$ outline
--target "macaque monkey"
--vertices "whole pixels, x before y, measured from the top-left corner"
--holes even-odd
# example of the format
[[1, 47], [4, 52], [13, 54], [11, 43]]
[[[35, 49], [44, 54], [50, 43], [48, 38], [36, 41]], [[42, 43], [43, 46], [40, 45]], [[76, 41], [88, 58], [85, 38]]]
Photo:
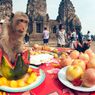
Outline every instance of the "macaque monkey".
[[0, 35], [0, 47], [8, 56], [10, 61], [14, 62], [15, 60], [15, 55], [13, 54], [18, 53], [19, 53], [23, 52], [24, 44], [23, 40], [26, 33], [28, 27], [28, 23], [29, 21], [28, 17], [25, 13], [21, 12], [16, 12], [18, 13], [15, 13], [10, 23], [3, 23], [2, 28], [2, 33]]

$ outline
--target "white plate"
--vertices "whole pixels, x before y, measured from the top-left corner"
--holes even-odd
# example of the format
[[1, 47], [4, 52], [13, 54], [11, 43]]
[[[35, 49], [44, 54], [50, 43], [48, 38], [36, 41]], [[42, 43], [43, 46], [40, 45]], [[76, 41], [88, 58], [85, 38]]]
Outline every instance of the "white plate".
[[95, 91], [95, 86], [89, 88], [80, 86], [75, 86], [70, 82], [66, 79], [66, 70], [68, 66], [63, 68], [58, 72], [58, 78], [63, 84], [69, 88], [73, 89], [74, 90], [85, 92], [88, 92]]
[[52, 60], [54, 56], [50, 54], [38, 54], [36, 55], [31, 55], [30, 58], [30, 64], [36, 65], [40, 65], [41, 64], [46, 63]]
[[[36, 81], [32, 83], [31, 84], [24, 87], [17, 88], [13, 88], [5, 86], [0, 86], [0, 90], [6, 91], [9, 92], [21, 92], [33, 89], [37, 87], [43, 82], [45, 78], [45, 74], [43, 70], [40, 69], [40, 74]], [[31, 65], [30, 67], [32, 67]]]

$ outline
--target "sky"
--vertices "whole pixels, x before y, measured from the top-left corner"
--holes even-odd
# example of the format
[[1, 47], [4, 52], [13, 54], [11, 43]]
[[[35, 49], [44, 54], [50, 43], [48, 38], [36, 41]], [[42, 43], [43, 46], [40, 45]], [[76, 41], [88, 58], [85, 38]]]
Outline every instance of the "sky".
[[[95, 12], [94, 14], [95, 10], [95, 0], [71, 0], [73, 4], [73, 5], [75, 8], [76, 12], [75, 12], [77, 16], [78, 16], [80, 20], [82, 25], [82, 30], [80, 31], [84, 34], [86, 34], [88, 30], [91, 31], [91, 34], [95, 35]], [[59, 5], [61, 1], [62, 0], [46, 0], [47, 2], [47, 12], [49, 15], [50, 19], [56, 19], [57, 15], [58, 15], [58, 11]], [[26, 12], [26, 8], [27, 2], [29, 0], [13, 0], [13, 12], [20, 11]]]

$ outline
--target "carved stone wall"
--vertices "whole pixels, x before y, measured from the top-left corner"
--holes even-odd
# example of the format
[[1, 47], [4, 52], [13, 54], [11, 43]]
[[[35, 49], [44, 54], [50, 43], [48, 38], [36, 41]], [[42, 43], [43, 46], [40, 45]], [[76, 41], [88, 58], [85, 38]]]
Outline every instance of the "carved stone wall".
[[46, 0], [28, 0], [27, 9], [27, 15], [28, 15], [30, 20], [29, 27], [29, 31], [35, 33], [41, 33], [43, 31], [43, 27], [46, 25], [49, 25], [47, 24], [48, 20], [48, 17], [49, 19], [47, 12], [47, 7]]
[[75, 13], [75, 9], [71, 1], [69, 0], [63, 0], [60, 2], [59, 9], [57, 19], [58, 22], [64, 24], [64, 25], [66, 28], [67, 32], [70, 31], [72, 31], [74, 28], [80, 31], [81, 29], [81, 24], [80, 20], [76, 14]]
[[[49, 16], [47, 12], [47, 7], [46, 0], [28, 0], [26, 7], [27, 6], [26, 12], [29, 17], [29, 27], [28, 29], [29, 33], [42, 33], [44, 26], [48, 26], [47, 27], [50, 31], [55, 32], [56, 28], [55, 26], [56, 26], [61, 23], [65, 25], [63, 26], [65, 26], [67, 31], [72, 31], [73, 28], [76, 28], [77, 30], [81, 30], [81, 24], [80, 20], [76, 14], [75, 13], [75, 9], [71, 1], [69, 0], [62, 0], [60, 3], [59, 8], [58, 15], [56, 20], [51, 20], [50, 21]], [[12, 7], [12, 0], [0, 0], [0, 19], [2, 19], [6, 17], [6, 16], [11, 17], [12, 11], [13, 10]]]
[[13, 11], [12, 6], [12, 0], [0, 0], [0, 20], [5, 18], [7, 15], [10, 19], [12, 13], [12, 9]]

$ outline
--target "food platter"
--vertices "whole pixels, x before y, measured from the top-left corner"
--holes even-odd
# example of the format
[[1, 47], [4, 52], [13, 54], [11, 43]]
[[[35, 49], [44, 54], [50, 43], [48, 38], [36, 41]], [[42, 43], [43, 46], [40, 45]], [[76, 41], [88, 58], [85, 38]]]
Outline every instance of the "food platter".
[[80, 86], [75, 86], [70, 82], [66, 79], [66, 70], [68, 66], [67, 66], [63, 68], [58, 72], [58, 78], [61, 82], [62, 83], [69, 88], [73, 89], [74, 90], [85, 92], [90, 92], [95, 91], [95, 86], [89, 88]]
[[44, 63], [46, 63], [52, 60], [53, 59], [53, 55], [49, 54], [39, 54], [35, 55], [31, 55], [30, 58], [30, 64], [36, 65], [40, 65]]
[[[36, 81], [24, 87], [14, 88], [6, 86], [0, 86], [0, 90], [2, 90], [8, 92], [21, 92], [33, 89], [37, 87], [43, 82], [45, 78], [45, 74], [43, 70], [41, 69], [39, 69], [40, 74], [39, 75]], [[32, 68], [32, 66], [29, 67]]]

